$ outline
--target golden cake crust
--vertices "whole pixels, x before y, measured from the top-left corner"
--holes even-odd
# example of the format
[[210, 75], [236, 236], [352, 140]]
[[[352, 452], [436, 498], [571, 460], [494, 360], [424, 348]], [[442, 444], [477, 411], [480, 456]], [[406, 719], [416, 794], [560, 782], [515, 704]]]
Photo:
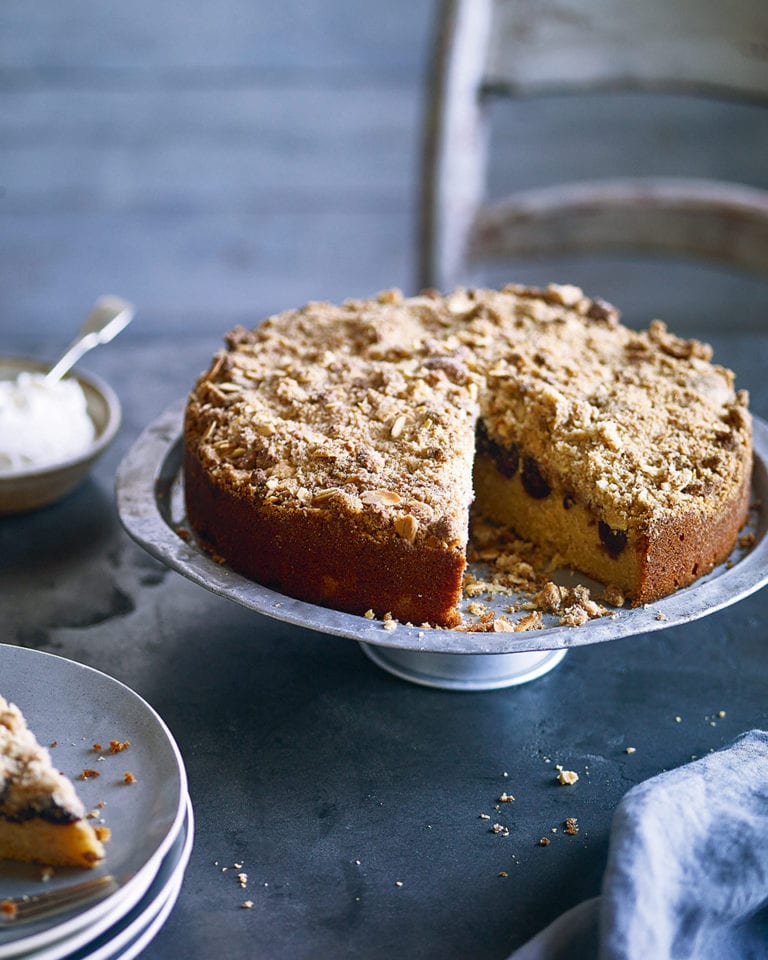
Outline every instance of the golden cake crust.
[[653, 601], [701, 575], [728, 554], [746, 517], [751, 469], [751, 427], [746, 394], [733, 391], [733, 373], [712, 363], [709, 346], [673, 336], [659, 320], [639, 334], [621, 325], [616, 310], [573, 287], [552, 286], [543, 291], [511, 285], [501, 291], [481, 290], [403, 298], [396, 292], [340, 305], [315, 304], [274, 316], [252, 331], [234, 330], [190, 396], [185, 419], [185, 488], [189, 521], [210, 549], [256, 580], [303, 599], [358, 613], [371, 609], [411, 622], [455, 625], [466, 544], [468, 511], [476, 487], [479, 505], [515, 527], [579, 569], [621, 589], [636, 603]]

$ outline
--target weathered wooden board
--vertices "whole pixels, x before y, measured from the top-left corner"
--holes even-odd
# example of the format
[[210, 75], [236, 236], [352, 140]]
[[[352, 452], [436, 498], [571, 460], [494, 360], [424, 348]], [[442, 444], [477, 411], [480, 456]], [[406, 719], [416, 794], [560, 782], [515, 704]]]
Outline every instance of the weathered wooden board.
[[33, 336], [54, 328], [71, 331], [95, 295], [111, 289], [137, 301], [138, 321], [169, 332], [222, 329], [313, 298], [341, 298], [410, 283], [421, 88], [433, 3], [413, 5], [405, 0], [362, 8], [351, 0], [231, 0], [192, 11], [182, 3], [95, 4], [86, 0], [31, 4], [11, 0], [0, 7], [0, 331], [23, 330]]
[[[350, 0], [226, 0], [212, 8], [137, 0], [136, 4], [4, 0], [0, 16], [0, 339], [23, 330], [33, 340], [56, 332], [65, 341], [95, 296], [111, 289], [137, 301], [136, 329], [204, 335], [313, 298], [364, 295], [392, 285], [415, 291], [417, 182], [428, 43], [437, 2], [362, 3]], [[492, 106], [498, 120], [490, 163], [490, 193], [618, 172], [715, 176], [768, 186], [768, 123], [761, 109], [678, 98], [600, 96], [580, 103], [564, 96]], [[642, 321], [658, 275], [668, 284], [662, 315], [712, 327], [719, 315], [713, 305], [737, 304], [730, 316], [747, 325], [758, 323], [755, 280], [722, 271], [697, 272], [687, 265], [666, 268], [609, 257], [514, 261], [485, 275], [487, 282], [569, 280], [614, 299]], [[680, 286], [702, 291], [704, 311], [684, 304]]]
[[345, 74], [351, 84], [350, 74], [388, 76], [415, 75], [422, 70], [425, 39], [436, 7], [434, 0], [389, 0], [385, 3], [354, 0], [218, 0], [217, 4], [185, 3], [180, 0], [134, 0], [129, 4], [111, 0], [34, 0], [4, 0], [0, 7], [0, 61], [5, 71], [30, 71], [14, 80], [78, 79], [101, 75], [115, 83], [177, 83], [221, 86], [227, 82], [240, 82], [249, 71], [275, 70], [286, 78]]
[[304, 212], [193, 212], [188, 214], [100, 212], [3, 215], [4, 249], [0, 262], [0, 337], [14, 331], [40, 332], [54, 326], [71, 334], [97, 295], [114, 291], [134, 301], [139, 309], [135, 327], [177, 335], [189, 332], [223, 331], [235, 323], [255, 323], [272, 312], [316, 299], [343, 299], [410, 282], [412, 226], [404, 210], [387, 212], [319, 211], [308, 217]]
[[0, 138], [4, 176], [3, 209], [11, 211], [127, 210], [235, 212], [254, 209], [314, 213], [319, 209], [362, 209], [374, 214], [382, 207], [408, 207], [416, 171], [415, 141], [420, 113], [415, 85], [392, 81], [384, 85], [366, 81], [346, 88], [335, 85], [268, 85], [234, 89], [224, 93], [211, 89], [148, 90], [40, 89], [0, 94]]

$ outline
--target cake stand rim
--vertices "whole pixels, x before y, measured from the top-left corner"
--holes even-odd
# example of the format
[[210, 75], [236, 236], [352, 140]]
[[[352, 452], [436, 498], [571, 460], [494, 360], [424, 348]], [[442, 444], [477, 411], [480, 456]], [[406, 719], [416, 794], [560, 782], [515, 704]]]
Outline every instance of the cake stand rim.
[[150, 554], [191, 581], [246, 608], [278, 620], [321, 633], [344, 637], [377, 646], [447, 654], [509, 654], [574, 648], [671, 628], [707, 616], [744, 599], [768, 583], [768, 423], [753, 414], [753, 457], [752, 500], [764, 503], [757, 518], [756, 542], [750, 551], [727, 568], [727, 561], [705, 577], [663, 599], [641, 607], [617, 610], [617, 615], [590, 621], [578, 628], [558, 626], [535, 631], [488, 633], [408, 626], [398, 623], [395, 629], [385, 629], [383, 622], [298, 600], [253, 582], [213, 559], [169, 516], [166, 499], [173, 484], [180, 483], [183, 398], [168, 407], [142, 431], [121, 461], [114, 480], [119, 519], [127, 533]]

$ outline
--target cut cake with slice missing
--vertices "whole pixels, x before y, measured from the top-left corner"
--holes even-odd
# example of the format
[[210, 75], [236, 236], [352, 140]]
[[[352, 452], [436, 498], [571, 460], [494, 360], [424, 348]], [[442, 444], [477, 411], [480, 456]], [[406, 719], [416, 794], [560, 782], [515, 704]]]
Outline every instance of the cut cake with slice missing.
[[49, 752], [38, 743], [19, 709], [0, 695], [0, 858], [36, 862], [44, 865], [92, 868], [104, 859], [105, 851], [93, 828], [85, 819], [85, 810], [70, 780], [52, 766]]
[[395, 291], [338, 305], [315, 303], [270, 318], [253, 330], [234, 330], [190, 395], [185, 418], [185, 494], [189, 522], [210, 551], [253, 579], [297, 598], [360, 614], [370, 610], [416, 624], [456, 626], [467, 542], [469, 505], [538, 544], [564, 563], [620, 590], [634, 605], [654, 601], [703, 575], [728, 556], [747, 517], [751, 472], [751, 424], [746, 393], [733, 390], [734, 374], [712, 363], [709, 346], [675, 337], [657, 320], [639, 334], [620, 324], [616, 309], [568, 285], [540, 290], [511, 285], [501, 290], [467, 290], [405, 298]]

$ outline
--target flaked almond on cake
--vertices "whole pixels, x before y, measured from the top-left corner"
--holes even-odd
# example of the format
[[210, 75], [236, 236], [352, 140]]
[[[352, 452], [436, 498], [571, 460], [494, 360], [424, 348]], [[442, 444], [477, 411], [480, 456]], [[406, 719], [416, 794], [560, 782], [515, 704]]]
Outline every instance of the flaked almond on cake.
[[534, 289], [511, 285], [501, 290], [467, 290], [405, 298], [395, 291], [338, 305], [314, 303], [272, 317], [252, 330], [233, 330], [191, 393], [186, 410], [184, 478], [188, 520], [208, 549], [254, 580], [301, 599], [360, 614], [372, 609], [406, 622], [456, 626], [465, 563], [470, 505], [582, 572], [617, 589], [635, 604], [653, 601], [698, 578], [728, 556], [747, 517], [752, 459], [751, 426], [746, 393], [734, 389], [734, 374], [712, 362], [708, 345], [674, 336], [657, 320], [641, 333], [623, 326], [615, 308], [568, 285]]
[[92, 868], [105, 857], [104, 848], [95, 831], [85, 818], [85, 810], [70, 780], [52, 766], [49, 752], [39, 744], [19, 709], [0, 695], [0, 858], [34, 862], [46, 865]]

